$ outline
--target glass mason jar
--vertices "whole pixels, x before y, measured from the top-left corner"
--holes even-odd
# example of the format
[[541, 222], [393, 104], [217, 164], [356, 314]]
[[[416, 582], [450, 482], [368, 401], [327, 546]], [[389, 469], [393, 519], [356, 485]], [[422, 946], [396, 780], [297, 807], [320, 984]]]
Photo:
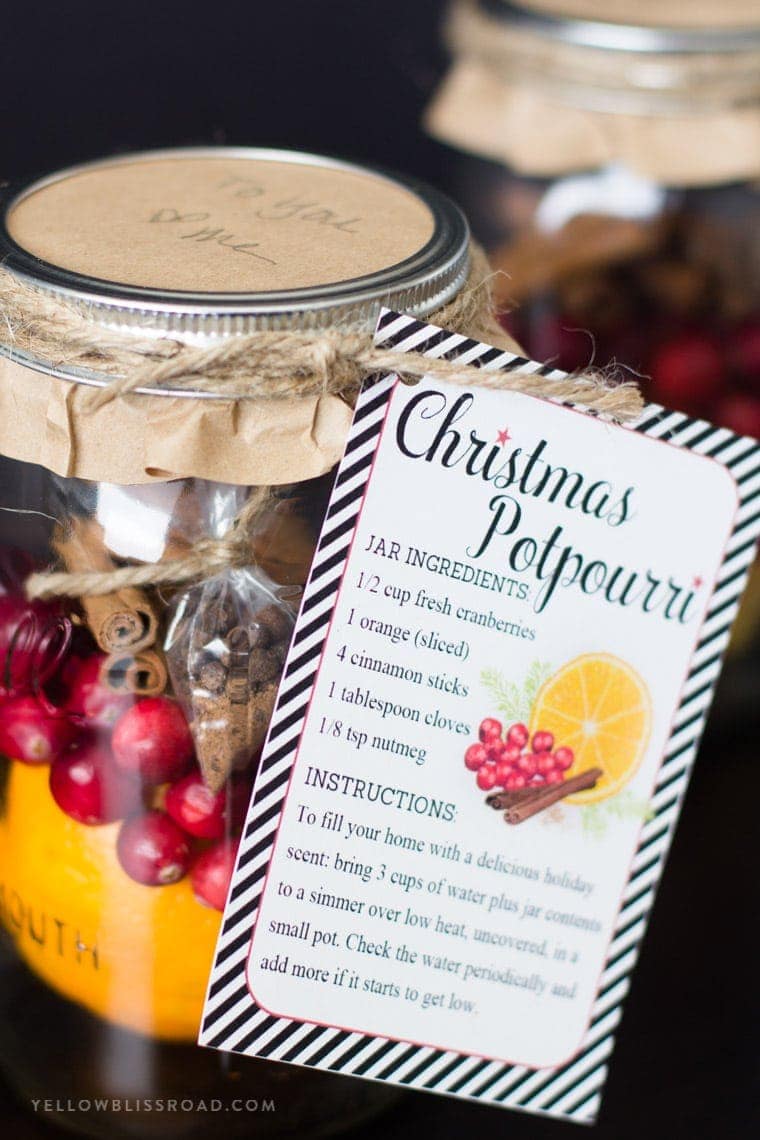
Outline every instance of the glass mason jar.
[[[247, 332], [374, 326], [381, 303], [425, 315], [453, 297], [468, 275], [468, 228], [460, 210], [435, 191], [313, 156], [254, 150], [195, 150], [137, 155], [79, 167], [5, 194], [1, 238], [5, 285], [41, 304], [39, 328], [22, 322], [0, 356], [0, 900], [0, 1065], [23, 1099], [40, 1101], [39, 1111], [89, 1135], [215, 1137], [222, 1116], [227, 1135], [323, 1134], [341, 1129], [384, 1106], [397, 1095], [373, 1084], [195, 1047], [204, 994], [234, 856], [290, 633], [350, 417], [349, 401], [333, 394], [265, 400], [232, 398], [172, 382], [91, 407], [91, 392], [109, 382], [96, 365], [114, 330], [134, 336], [147, 355], [183, 341], [212, 350]], [[220, 539], [257, 495], [258, 508], [247, 513], [251, 539], [236, 558], [176, 582], [117, 582], [102, 575], [186, 560]], [[86, 322], [95, 341], [72, 362], [71, 347], [56, 354], [57, 326], [45, 306], [62, 300]], [[29, 602], [30, 575], [53, 568], [67, 575], [44, 596]]]
[[[648, 399], [760, 438], [760, 14], [752, 0], [681, 4], [668, 0], [522, 0], [458, 0], [446, 28], [453, 63], [426, 114], [426, 127], [451, 148], [450, 188], [465, 207], [497, 270], [496, 291], [504, 323], [530, 356], [568, 370], [589, 366], [635, 373]], [[734, 659], [755, 652], [760, 618], [760, 574], [756, 571], [731, 640]], [[723, 701], [741, 696], [752, 702], [753, 676], [744, 668], [735, 684], [722, 686]]]

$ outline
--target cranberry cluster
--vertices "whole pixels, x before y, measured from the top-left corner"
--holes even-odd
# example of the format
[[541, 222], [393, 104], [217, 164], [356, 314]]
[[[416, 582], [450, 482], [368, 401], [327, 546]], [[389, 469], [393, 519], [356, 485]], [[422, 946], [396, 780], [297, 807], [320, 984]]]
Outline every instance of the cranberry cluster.
[[532, 786], [542, 786], [563, 782], [566, 771], [573, 765], [574, 757], [572, 749], [566, 747], [554, 748], [555, 741], [552, 732], [536, 731], [531, 738], [528, 728], [522, 723], [511, 724], [504, 737], [501, 721], [489, 717], [482, 721], [479, 728], [479, 742], [470, 744], [465, 753], [464, 761], [467, 769], [476, 772], [476, 784], [482, 791], [489, 791], [498, 788], [513, 791]]
[[[0, 752], [26, 764], [50, 764], [50, 792], [60, 809], [80, 824], [95, 826], [122, 820], [116, 846], [118, 859], [125, 872], [138, 883], [154, 887], [176, 882], [190, 872], [193, 890], [199, 902], [223, 910], [250, 791], [250, 777], [236, 776], [220, 792], [213, 793], [205, 785], [194, 761], [194, 741], [181, 707], [168, 696], [139, 698], [111, 691], [101, 680], [104, 655], [82, 646], [64, 662], [57, 648], [47, 653], [53, 612], [4, 594], [0, 598], [0, 663], [4, 664], [5, 685], [0, 688]], [[51, 652], [58, 654], [51, 669]]]

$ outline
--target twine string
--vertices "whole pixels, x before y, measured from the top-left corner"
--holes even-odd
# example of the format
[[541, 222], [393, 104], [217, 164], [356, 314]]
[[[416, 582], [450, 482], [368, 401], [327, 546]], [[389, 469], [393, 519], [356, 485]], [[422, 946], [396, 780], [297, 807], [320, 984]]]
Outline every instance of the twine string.
[[[579, 404], [622, 422], [636, 417], [644, 404], [637, 385], [631, 380], [614, 383], [607, 377], [591, 370], [548, 380], [527, 362], [507, 372], [489, 371], [470, 364], [375, 345], [371, 332], [339, 327], [316, 331], [291, 330], [263, 331], [225, 338], [208, 345], [191, 345], [167, 336], [152, 338], [105, 328], [69, 305], [0, 270], [0, 340], [11, 352], [21, 350], [56, 367], [85, 367], [110, 377], [105, 385], [86, 391], [82, 414], [92, 414], [112, 401], [145, 390], [187, 390], [232, 399], [287, 400], [331, 394], [352, 402], [367, 376], [396, 372], [404, 382], [415, 382], [425, 376], [459, 385], [516, 391]], [[92, 573], [45, 572], [32, 575], [25, 585], [29, 598], [104, 596], [125, 587], [176, 585], [207, 577], [227, 567], [245, 565], [251, 559], [251, 530], [272, 504], [272, 488], [255, 488], [225, 536], [201, 539], [183, 558]], [[504, 335], [493, 311], [491, 284], [493, 277], [484, 252], [473, 245], [468, 282], [451, 301], [428, 316], [429, 322], [487, 343], [503, 343]]]

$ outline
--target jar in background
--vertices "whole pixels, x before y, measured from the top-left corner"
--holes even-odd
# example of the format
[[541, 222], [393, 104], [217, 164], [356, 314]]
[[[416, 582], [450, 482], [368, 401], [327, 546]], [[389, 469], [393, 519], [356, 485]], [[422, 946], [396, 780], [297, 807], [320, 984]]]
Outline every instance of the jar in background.
[[[0, 235], [6, 284], [31, 286], [41, 306], [41, 320], [0, 355], [0, 907], [0, 1065], [23, 1099], [41, 1101], [40, 1113], [89, 1135], [216, 1137], [222, 1116], [226, 1135], [324, 1134], [346, 1127], [385, 1106], [396, 1094], [373, 1084], [195, 1047], [199, 1018], [236, 847], [296, 613], [351, 415], [350, 402], [329, 392], [276, 399], [234, 398], [172, 382], [91, 407], [92, 390], [109, 382], [96, 365], [114, 329], [157, 351], [182, 341], [213, 350], [245, 332], [346, 326], [372, 330], [382, 303], [424, 315], [452, 298], [468, 277], [468, 227], [459, 209], [436, 192], [330, 160], [284, 152], [221, 149], [148, 153], [76, 167], [5, 195]], [[185, 560], [236, 534], [236, 555], [185, 581], [112, 585], [81, 576]], [[52, 298], [87, 320], [95, 346], [63, 365], [47, 304]], [[49, 598], [27, 601], [30, 575], [53, 566], [68, 576]], [[49, 352], [33, 354], [43, 337]]]
[[[457, 0], [446, 28], [453, 62], [426, 115], [427, 128], [452, 148], [450, 187], [469, 213], [476, 236], [487, 245], [495, 268], [504, 271], [495, 283], [505, 325], [532, 357], [571, 370], [588, 366], [634, 371], [647, 398], [751, 436], [760, 437], [760, 13], [754, 0], [678, 4], [671, 0], [522, 0]], [[760, 575], [756, 572], [735, 629], [731, 651], [749, 653], [760, 618]], [[737, 687], [751, 700], [752, 684]]]

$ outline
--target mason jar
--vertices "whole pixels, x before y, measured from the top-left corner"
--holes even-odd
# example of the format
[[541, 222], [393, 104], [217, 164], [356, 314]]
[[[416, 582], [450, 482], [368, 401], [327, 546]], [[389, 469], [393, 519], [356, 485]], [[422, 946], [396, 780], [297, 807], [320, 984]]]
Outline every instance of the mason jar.
[[[294, 621], [351, 414], [350, 395], [331, 387], [328, 361], [322, 390], [299, 393], [299, 374], [274, 398], [200, 384], [175, 364], [175, 350], [195, 346], [194, 365], [214, 378], [241, 336], [267, 334], [272, 353], [289, 333], [373, 329], [382, 304], [426, 316], [454, 297], [468, 277], [468, 227], [457, 206], [432, 189], [320, 157], [251, 148], [142, 153], [70, 169], [4, 194], [0, 227], [2, 305], [9, 330], [0, 358], [0, 766], [0, 918], [2, 922], [0, 1065], [21, 1097], [42, 1115], [88, 1135], [196, 1137], [228, 1135], [309, 1135], [337, 1131], [377, 1111], [396, 1096], [378, 1085], [195, 1047], [203, 1000], [239, 835]], [[133, 368], [153, 370], [153, 383], [98, 403], [94, 399]]]
[[[498, 273], [494, 282], [503, 322], [532, 357], [570, 371], [591, 366], [620, 375], [635, 375], [647, 398], [750, 436], [760, 437], [760, 12], [753, 0], [680, 4], [672, 0], [520, 0], [456, 0], [445, 27], [452, 63], [426, 112], [426, 128], [450, 149], [449, 187], [463, 204]], [[732, 656], [752, 654], [760, 624], [760, 575], [756, 571], [734, 632]], [[753, 705], [753, 673], [746, 668], [721, 694]]]

